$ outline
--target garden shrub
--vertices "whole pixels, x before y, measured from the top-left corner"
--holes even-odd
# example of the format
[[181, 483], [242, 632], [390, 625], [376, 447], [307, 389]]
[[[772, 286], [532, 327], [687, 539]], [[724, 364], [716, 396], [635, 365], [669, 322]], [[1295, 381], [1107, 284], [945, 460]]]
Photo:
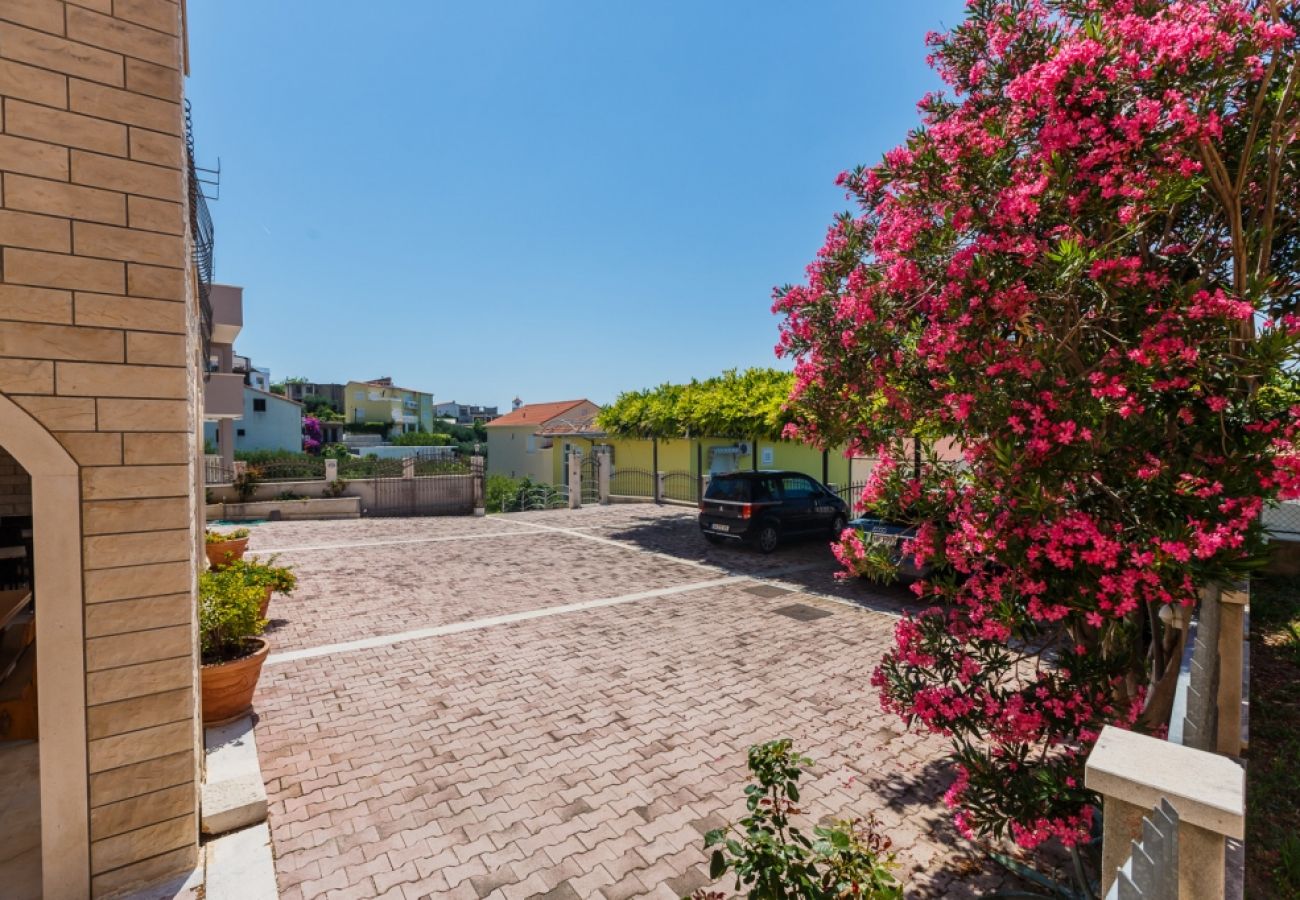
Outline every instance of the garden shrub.
[[498, 474], [486, 476], [485, 487], [485, 503], [486, 511], [490, 513], [498, 513], [518, 509], [518, 499], [522, 491], [526, 490], [527, 479], [518, 479]]
[[450, 435], [443, 433], [417, 432], [410, 432], [395, 436], [392, 440], [392, 444], [399, 446], [445, 446], [452, 443]]
[[[812, 760], [794, 751], [789, 738], [752, 746], [747, 754], [752, 783], [745, 787], [747, 815], [735, 823], [709, 831], [705, 836], [705, 849], [711, 851], [709, 876], [717, 881], [730, 871], [735, 878], [734, 889], [755, 900], [833, 900], [840, 898], [862, 898], [866, 900], [901, 900], [904, 891], [892, 873], [896, 867], [889, 838], [880, 833], [874, 815], [865, 819], [843, 820], [814, 828], [811, 836], [792, 821], [800, 813], [798, 781]], [[720, 900], [725, 894], [702, 889], [692, 894], [693, 900]]]

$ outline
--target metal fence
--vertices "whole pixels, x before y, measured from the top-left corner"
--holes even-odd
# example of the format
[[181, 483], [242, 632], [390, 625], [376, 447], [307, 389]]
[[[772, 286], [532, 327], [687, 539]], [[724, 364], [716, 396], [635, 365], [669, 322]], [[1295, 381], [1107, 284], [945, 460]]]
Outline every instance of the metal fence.
[[1263, 524], [1266, 530], [1272, 533], [1287, 536], [1293, 539], [1300, 539], [1300, 501], [1287, 501], [1270, 508], [1266, 508], [1262, 515]]
[[614, 471], [610, 478], [610, 493], [616, 496], [653, 498], [655, 494], [656, 474], [643, 469], [627, 468], [621, 468]]
[[1141, 838], [1132, 842], [1132, 854], [1119, 871], [1116, 880], [1106, 895], [1106, 900], [1177, 900], [1179, 895], [1178, 878], [1178, 838], [1179, 818], [1177, 812], [1167, 799], [1162, 798], [1154, 809], [1142, 819]]
[[860, 505], [860, 499], [867, 482], [855, 482], [842, 487], [838, 486], [835, 487], [835, 493], [849, 505], [851, 512], [855, 515], [862, 512]]
[[222, 457], [211, 455], [204, 455], [204, 485], [225, 485], [233, 482], [235, 473], [233, 467], [226, 466]]
[[601, 461], [599, 455], [593, 454], [582, 459], [580, 465], [580, 500], [583, 505], [595, 505], [601, 502], [600, 480], [600, 473]]
[[689, 472], [678, 471], [665, 473], [663, 479], [663, 499], [685, 502], [697, 503], [700, 498], [700, 478], [696, 475]]
[[339, 460], [338, 465], [339, 478], [347, 480], [383, 477], [395, 477], [400, 478], [403, 474], [403, 461], [399, 458], [382, 458], [375, 456], [369, 456], [359, 457], [349, 456]]
[[404, 473], [398, 477], [382, 476], [369, 479], [370, 495], [363, 505], [363, 513], [368, 516], [382, 517], [403, 516], [465, 515], [473, 513], [482, 503], [484, 484], [484, 468], [481, 456], [465, 460], [455, 458], [421, 459], [417, 456], [396, 460]]
[[455, 452], [454, 448], [430, 448], [426, 450], [420, 450], [410, 456], [414, 476], [451, 475], [462, 475], [471, 473], [473, 457], [462, 456]]
[[559, 509], [568, 508], [569, 498], [567, 486], [535, 483], [528, 483], [520, 488], [518, 492], [501, 500], [501, 512], [514, 512]]
[[304, 456], [291, 458], [269, 460], [262, 462], [249, 462], [245, 464], [246, 471], [256, 482], [273, 482], [323, 480], [325, 476], [325, 459], [321, 457]]

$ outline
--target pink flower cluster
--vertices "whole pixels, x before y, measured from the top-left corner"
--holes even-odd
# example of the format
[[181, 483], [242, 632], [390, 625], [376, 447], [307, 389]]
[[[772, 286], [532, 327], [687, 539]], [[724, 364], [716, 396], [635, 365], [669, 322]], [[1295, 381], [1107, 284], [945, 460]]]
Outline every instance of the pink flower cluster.
[[[843, 173], [838, 180], [859, 208], [833, 223], [802, 284], [777, 290], [772, 308], [784, 318], [778, 352], [796, 358], [793, 403], [807, 421], [794, 431], [817, 441], [848, 434], [852, 452], [879, 457], [859, 505], [919, 526], [908, 552], [942, 573], [913, 587], [933, 608], [899, 623], [893, 648], [872, 678], [887, 709], [953, 741], [962, 763], [947, 799], [964, 834], [1010, 833], [1022, 846], [1078, 841], [1090, 828], [1092, 795], [1082, 787], [1081, 766], [1103, 724], [1135, 725], [1144, 712], [1149, 623], [1162, 605], [1194, 605], [1202, 583], [1233, 575], [1262, 545], [1260, 510], [1272, 498], [1300, 496], [1300, 405], [1286, 393], [1285, 365], [1299, 355], [1300, 317], [1287, 293], [1300, 281], [1300, 266], [1263, 214], [1271, 202], [1298, 216], [1300, 182], [1293, 168], [1270, 164], [1296, 136], [1297, 109], [1278, 111], [1286, 75], [1298, 54], [1294, 6], [1227, 0], [969, 0], [968, 20], [948, 34], [930, 36], [931, 61], [951, 90], [920, 102], [922, 125], [877, 165]], [[846, 574], [862, 575], [879, 565], [860, 536], [848, 531], [833, 546]], [[919, 478], [910, 461], [910, 441], [917, 434], [958, 447], [962, 459], [928, 459]]]

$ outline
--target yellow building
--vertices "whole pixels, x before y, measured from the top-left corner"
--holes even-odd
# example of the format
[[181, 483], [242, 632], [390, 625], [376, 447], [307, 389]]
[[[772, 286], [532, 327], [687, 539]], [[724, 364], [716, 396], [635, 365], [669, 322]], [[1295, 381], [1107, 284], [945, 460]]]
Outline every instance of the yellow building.
[[846, 458], [842, 448], [825, 452], [804, 444], [793, 442], [708, 437], [700, 438], [658, 439], [607, 436], [602, 434], [586, 437], [583, 447], [608, 446], [614, 474], [629, 469], [649, 472], [686, 473], [696, 477], [750, 469], [781, 469], [802, 472], [826, 483], [841, 487], [865, 479], [870, 470], [870, 460]]
[[344, 393], [346, 424], [382, 423], [388, 426], [388, 434], [396, 434], [432, 431], [434, 418], [433, 394], [395, 386], [390, 378], [386, 377], [367, 381], [348, 381]]
[[566, 451], [574, 446], [589, 447], [591, 439], [600, 437], [602, 433], [594, 426], [594, 420], [600, 409], [594, 402], [583, 399], [516, 406], [513, 411], [486, 424], [488, 450], [487, 474], [530, 479], [537, 482], [552, 484], [564, 484]]
[[872, 460], [846, 458], [843, 448], [826, 452], [798, 442], [707, 437], [664, 439], [611, 436], [594, 424], [599, 407], [587, 399], [524, 405], [488, 424], [487, 473], [558, 485], [566, 483], [568, 453], [575, 448], [587, 457], [601, 447], [611, 460], [613, 477], [621, 473], [664, 473], [697, 477], [746, 469], [784, 469], [799, 471], [839, 488], [866, 480]]

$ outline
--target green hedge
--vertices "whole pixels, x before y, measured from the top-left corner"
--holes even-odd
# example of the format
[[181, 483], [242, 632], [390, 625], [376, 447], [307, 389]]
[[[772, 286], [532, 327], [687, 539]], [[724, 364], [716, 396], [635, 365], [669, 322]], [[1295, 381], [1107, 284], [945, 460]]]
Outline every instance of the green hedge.
[[353, 422], [345, 424], [344, 432], [355, 434], [371, 434], [386, 435], [392, 426], [391, 423], [377, 422]]
[[451, 435], [444, 433], [413, 432], [401, 434], [393, 438], [392, 443], [399, 446], [446, 446], [452, 443]]

